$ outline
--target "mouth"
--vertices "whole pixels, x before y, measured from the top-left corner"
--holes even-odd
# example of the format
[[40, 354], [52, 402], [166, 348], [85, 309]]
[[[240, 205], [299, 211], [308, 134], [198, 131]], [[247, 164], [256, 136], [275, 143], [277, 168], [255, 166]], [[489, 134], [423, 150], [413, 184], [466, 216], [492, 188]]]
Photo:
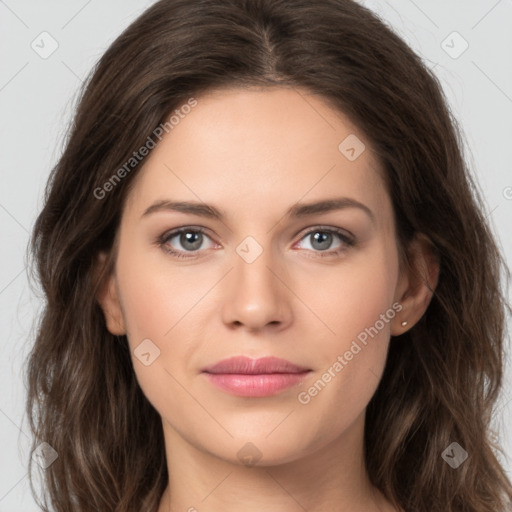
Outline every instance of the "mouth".
[[247, 357], [239, 356], [223, 360], [211, 366], [205, 368], [201, 371], [208, 378], [209, 382], [226, 392], [239, 396], [252, 397], [263, 397], [275, 395], [302, 382], [312, 369], [296, 365], [286, 360], [273, 357], [266, 357], [258, 359], [252, 359]]

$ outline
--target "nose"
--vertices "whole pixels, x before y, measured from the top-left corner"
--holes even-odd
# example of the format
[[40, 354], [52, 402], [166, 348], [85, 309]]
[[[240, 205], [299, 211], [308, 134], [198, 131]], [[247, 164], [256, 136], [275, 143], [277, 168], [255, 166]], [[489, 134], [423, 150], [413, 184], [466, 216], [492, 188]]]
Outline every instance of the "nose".
[[282, 265], [276, 265], [270, 249], [266, 249], [253, 261], [247, 260], [235, 253], [234, 258], [234, 268], [227, 278], [222, 314], [224, 323], [230, 327], [245, 328], [250, 331], [258, 331], [264, 329], [282, 330], [288, 326], [292, 320], [291, 300], [293, 293], [287, 285], [287, 274]]

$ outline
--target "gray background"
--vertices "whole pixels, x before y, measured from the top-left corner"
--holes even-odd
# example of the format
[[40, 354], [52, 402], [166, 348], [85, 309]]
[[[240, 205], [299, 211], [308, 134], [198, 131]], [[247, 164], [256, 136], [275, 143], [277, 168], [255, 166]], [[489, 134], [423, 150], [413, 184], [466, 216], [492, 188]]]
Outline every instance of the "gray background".
[[[32, 292], [28, 284], [25, 254], [29, 233], [41, 204], [42, 192], [49, 172], [61, 153], [64, 136], [79, 87], [91, 68], [107, 47], [130, 22], [152, 3], [134, 0], [70, 0], [66, 1], [0, 0], [0, 129], [1, 151], [0, 224], [2, 249], [0, 271], [0, 318], [2, 330], [0, 375], [0, 512], [31, 511], [37, 510], [29, 492], [26, 464], [29, 435], [24, 409], [25, 391], [22, 371], [24, 362], [33, 339], [34, 322], [41, 307], [41, 299]], [[509, 263], [512, 268], [512, 237], [508, 228], [512, 215], [512, 0], [482, 0], [470, 2], [459, 0], [413, 0], [385, 1], [360, 1], [375, 11], [394, 28], [437, 74], [441, 81], [454, 113], [464, 129], [467, 159], [476, 175], [486, 199], [488, 216]], [[512, 469], [512, 379], [508, 370], [506, 384], [496, 417], [496, 426], [502, 429], [499, 438], [508, 457], [501, 458], [509, 473]], [[58, 48], [50, 55], [45, 55], [57, 44]]]

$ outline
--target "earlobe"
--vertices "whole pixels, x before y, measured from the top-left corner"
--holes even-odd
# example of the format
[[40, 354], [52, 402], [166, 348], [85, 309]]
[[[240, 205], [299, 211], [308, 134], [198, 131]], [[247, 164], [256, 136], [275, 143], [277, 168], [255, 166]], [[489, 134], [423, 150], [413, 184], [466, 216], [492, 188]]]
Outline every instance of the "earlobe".
[[397, 294], [396, 300], [402, 305], [402, 309], [399, 315], [395, 318], [396, 322], [392, 327], [392, 335], [399, 335], [412, 327], [423, 316], [429, 305], [438, 282], [440, 267], [439, 258], [430, 240], [424, 234], [418, 234], [412, 242], [409, 248], [411, 263], [406, 275], [403, 275], [401, 281], [403, 283]]
[[114, 335], [122, 335], [126, 334], [126, 330], [115, 277], [114, 270], [105, 268], [107, 257], [103, 252], [98, 257], [97, 263], [99, 272], [101, 276], [96, 298], [104, 314], [107, 328], [110, 333]]

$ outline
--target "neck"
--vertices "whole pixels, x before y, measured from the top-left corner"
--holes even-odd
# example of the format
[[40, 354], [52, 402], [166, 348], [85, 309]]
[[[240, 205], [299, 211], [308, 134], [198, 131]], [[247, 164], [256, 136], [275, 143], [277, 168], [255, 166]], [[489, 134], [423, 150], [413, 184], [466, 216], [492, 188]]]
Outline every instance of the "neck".
[[169, 484], [162, 498], [158, 512], [234, 512], [242, 509], [246, 512], [257, 512], [270, 509], [274, 512], [295, 512], [301, 510], [316, 512], [327, 510], [349, 512], [397, 512], [380, 492], [371, 485], [364, 466], [363, 450], [364, 414], [339, 438], [321, 447], [311, 447], [310, 452], [299, 458], [272, 464], [263, 464], [263, 459], [255, 466], [247, 466], [214, 456], [187, 442], [164, 421], [164, 428], [169, 477]]

